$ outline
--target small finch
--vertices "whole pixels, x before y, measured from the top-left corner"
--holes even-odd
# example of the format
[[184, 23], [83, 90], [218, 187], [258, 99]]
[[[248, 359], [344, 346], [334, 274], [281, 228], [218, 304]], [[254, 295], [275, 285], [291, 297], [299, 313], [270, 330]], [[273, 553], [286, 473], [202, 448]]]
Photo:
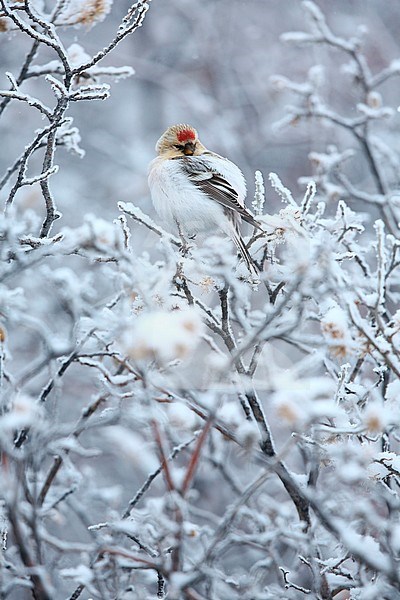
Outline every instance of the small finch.
[[258, 272], [242, 238], [239, 229], [241, 219], [262, 230], [261, 226], [244, 204], [246, 193], [246, 182], [240, 169], [232, 162], [205, 148], [198, 138], [197, 131], [189, 125], [179, 124], [168, 128], [156, 144], [157, 157], [150, 163], [148, 180], [154, 207], [160, 218], [169, 229], [177, 228], [180, 234], [189, 238], [205, 237], [218, 231], [222, 232], [233, 240], [251, 275], [257, 276]]

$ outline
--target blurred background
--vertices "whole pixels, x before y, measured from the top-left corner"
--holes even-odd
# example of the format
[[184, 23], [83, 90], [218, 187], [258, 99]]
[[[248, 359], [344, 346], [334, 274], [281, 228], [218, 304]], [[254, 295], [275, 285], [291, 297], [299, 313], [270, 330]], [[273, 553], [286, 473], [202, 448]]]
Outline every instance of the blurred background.
[[[295, 30], [310, 31], [302, 3], [297, 0], [172, 0], [161, 2], [153, 0], [143, 27], [124, 41], [104, 60], [104, 65], [129, 65], [135, 69], [135, 76], [112, 84], [111, 98], [106, 101], [75, 103], [69, 111], [81, 133], [84, 159], [60, 149], [57, 156], [61, 171], [50, 181], [64, 218], [56, 223], [54, 231], [67, 224], [78, 226], [84, 213], [90, 212], [107, 219], [115, 218], [117, 201], [131, 201], [153, 215], [147, 184], [147, 165], [154, 155], [154, 145], [161, 133], [172, 123], [187, 122], [196, 127], [205, 145], [237, 162], [248, 180], [250, 206], [254, 187], [254, 171], [259, 168], [266, 178], [270, 171], [276, 171], [297, 196], [304, 192], [297, 182], [299, 177], [313, 173], [308, 158], [309, 151], [323, 151], [328, 144], [342, 144], [343, 131], [322, 126], [317, 122], [297, 124], [277, 131], [272, 126], [285, 115], [284, 105], [298, 101], [292, 92], [278, 92], [269, 79], [275, 74], [283, 74], [300, 83], [306, 80], [309, 68], [316, 63], [325, 65], [324, 99], [349, 118], [360, 97], [340, 67], [347, 60], [342, 52], [320, 47], [295, 48], [280, 41], [282, 32]], [[365, 36], [366, 54], [374, 73], [400, 55], [397, 26], [399, 3], [376, 0], [317, 0], [332, 30], [343, 37], [353, 35], [362, 24], [371, 32]], [[31, 137], [33, 129], [42, 125], [40, 117], [20, 103], [10, 103], [0, 123], [0, 175], [14, 161]], [[113, 36], [130, 3], [125, 0], [117, 0], [105, 21], [88, 30], [70, 27], [60, 31], [66, 47], [78, 42], [90, 56], [105, 45]], [[16, 74], [29, 45], [20, 35], [3, 33], [0, 37], [0, 87], [8, 90], [9, 83], [3, 73], [8, 70]], [[42, 79], [30, 79], [23, 87], [53, 106], [48, 86]], [[43, 211], [38, 185], [20, 192], [19, 202]], [[400, 103], [397, 87], [391, 80], [388, 86], [382, 86], [386, 101]], [[269, 191], [267, 209], [270, 213], [280, 208], [280, 199]], [[36, 64], [43, 64], [55, 58], [54, 53], [41, 50]], [[362, 183], [363, 169], [352, 163], [352, 175]], [[397, 145], [399, 121], [389, 133]], [[6, 198], [7, 189], [0, 192], [1, 201]], [[349, 138], [344, 145], [355, 144]]]

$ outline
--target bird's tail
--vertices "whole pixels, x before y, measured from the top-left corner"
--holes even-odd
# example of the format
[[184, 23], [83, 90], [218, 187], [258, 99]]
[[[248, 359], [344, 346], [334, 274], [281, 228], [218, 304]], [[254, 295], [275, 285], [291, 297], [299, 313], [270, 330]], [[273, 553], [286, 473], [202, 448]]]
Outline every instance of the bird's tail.
[[254, 279], [259, 280], [259, 271], [254, 262], [239, 232], [235, 230], [232, 238], [234, 242], [237, 247], [239, 252], [247, 267], [250, 274]]

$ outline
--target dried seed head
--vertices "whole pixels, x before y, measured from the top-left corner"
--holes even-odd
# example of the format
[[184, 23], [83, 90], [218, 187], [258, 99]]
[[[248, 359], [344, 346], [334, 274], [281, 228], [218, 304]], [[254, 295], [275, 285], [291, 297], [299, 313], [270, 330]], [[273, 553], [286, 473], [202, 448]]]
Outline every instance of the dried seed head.
[[71, 0], [62, 12], [60, 16], [60, 21], [62, 24], [75, 25], [85, 25], [89, 27], [94, 25], [95, 23], [103, 21], [106, 16], [111, 10], [113, 0]]
[[8, 19], [4, 18], [0, 18], [0, 32], [5, 32], [9, 30], [9, 23]]

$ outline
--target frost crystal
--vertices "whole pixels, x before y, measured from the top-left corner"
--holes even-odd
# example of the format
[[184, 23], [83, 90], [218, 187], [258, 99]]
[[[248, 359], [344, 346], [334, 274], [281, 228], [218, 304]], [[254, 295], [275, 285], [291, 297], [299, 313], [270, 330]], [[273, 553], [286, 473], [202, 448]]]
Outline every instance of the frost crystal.
[[254, 211], [255, 215], [259, 216], [263, 214], [263, 210], [265, 201], [265, 190], [263, 178], [261, 171], [255, 171], [255, 195], [252, 204]]

